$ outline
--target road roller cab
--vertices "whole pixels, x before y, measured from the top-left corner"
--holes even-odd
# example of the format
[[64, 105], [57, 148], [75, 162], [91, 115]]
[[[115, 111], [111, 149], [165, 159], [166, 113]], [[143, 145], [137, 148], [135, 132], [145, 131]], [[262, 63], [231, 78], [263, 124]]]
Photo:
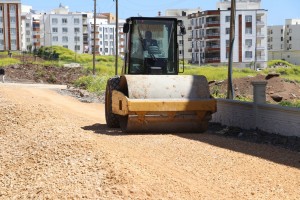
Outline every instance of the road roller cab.
[[[105, 101], [106, 120], [108, 127], [112, 128], [121, 127], [122, 131], [127, 132], [202, 132], [206, 130], [212, 113], [216, 112], [216, 103], [215, 99], [211, 98], [207, 81], [204, 76], [180, 75], [177, 74], [184, 71], [184, 65], [179, 66], [179, 54], [177, 38], [182, 37], [181, 42], [186, 31], [182, 21], [172, 18], [159, 18], [133, 17], [127, 19], [123, 29], [125, 36], [125, 50], [124, 63], [121, 75], [109, 79], [107, 83]], [[184, 60], [183, 55], [180, 59]]]

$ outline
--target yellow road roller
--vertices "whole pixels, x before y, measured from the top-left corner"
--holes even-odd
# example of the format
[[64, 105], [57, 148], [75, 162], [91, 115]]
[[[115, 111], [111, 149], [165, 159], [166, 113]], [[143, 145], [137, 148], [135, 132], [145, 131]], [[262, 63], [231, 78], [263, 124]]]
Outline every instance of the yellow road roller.
[[183, 52], [179, 53], [179, 44], [183, 46], [183, 35], [187, 32], [181, 20], [174, 18], [132, 17], [127, 19], [123, 28], [125, 47], [124, 63], [121, 75], [110, 78], [107, 82], [105, 97], [105, 115], [108, 128], [116, 128], [120, 127], [123, 132], [133, 133], [136, 132], [155, 132], [159, 133], [174, 132], [204, 132], [208, 127], [208, 122], [211, 118], [212, 113], [216, 112], [216, 100], [210, 96], [208, 83], [206, 77], [197, 75], [177, 75], [184, 71], [184, 61], [182, 66], [179, 65], [179, 57]]

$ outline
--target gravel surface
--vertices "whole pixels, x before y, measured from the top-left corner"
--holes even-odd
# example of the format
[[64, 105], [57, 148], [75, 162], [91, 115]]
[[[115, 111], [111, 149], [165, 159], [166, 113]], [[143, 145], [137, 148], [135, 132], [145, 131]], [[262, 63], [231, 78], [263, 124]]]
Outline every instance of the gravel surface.
[[0, 199], [153, 199], [300, 199], [300, 152], [272, 145], [238, 140], [238, 134], [231, 136], [226, 134], [226, 128], [214, 126], [207, 132], [202, 134], [124, 134], [118, 129], [106, 129], [104, 117], [104, 106], [100, 103], [83, 103], [72, 97], [60, 94], [55, 91], [44, 88], [8, 85], [0, 84]]

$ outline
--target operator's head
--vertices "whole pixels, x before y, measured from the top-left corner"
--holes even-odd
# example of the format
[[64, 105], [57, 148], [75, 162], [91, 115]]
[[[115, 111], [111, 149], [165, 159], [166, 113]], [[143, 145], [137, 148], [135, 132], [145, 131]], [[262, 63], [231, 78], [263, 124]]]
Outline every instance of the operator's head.
[[148, 40], [152, 39], [152, 32], [150, 31], [146, 31], [145, 34], [145, 38]]

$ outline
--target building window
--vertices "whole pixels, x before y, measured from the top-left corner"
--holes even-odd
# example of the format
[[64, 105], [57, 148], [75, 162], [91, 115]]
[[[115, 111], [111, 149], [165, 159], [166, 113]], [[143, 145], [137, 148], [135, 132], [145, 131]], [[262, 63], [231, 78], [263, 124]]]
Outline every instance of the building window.
[[108, 35], [105, 35], [105, 39], [108, 39]]
[[16, 28], [11, 28], [10, 31], [11, 35], [16, 35]]
[[68, 33], [68, 28], [64, 27], [62, 29], [63, 34], [64, 33]]
[[230, 16], [226, 16], [225, 18], [225, 22], [230, 22]]
[[281, 44], [281, 49], [283, 49], [283, 44]]
[[245, 32], [245, 34], [252, 34], [252, 28], [250, 27], [246, 27]]
[[252, 51], [246, 51], [245, 54], [245, 58], [252, 58]]
[[79, 42], [80, 41], [80, 37], [79, 36], [75, 36], [74, 39], [75, 42]]
[[67, 36], [63, 36], [62, 38], [62, 42], [68, 42], [68, 37]]
[[3, 28], [0, 28], [0, 34], [3, 34]]
[[68, 48], [68, 45], [63, 45], [64, 48]]
[[228, 39], [227, 41], [226, 39], [226, 47], [229, 47], [229, 43], [230, 44]]
[[108, 41], [105, 41], [104, 45], [105, 43], [105, 46], [108, 46]]
[[110, 39], [113, 39], [113, 35], [110, 35]]
[[58, 32], [58, 28], [53, 27], [52, 30], [53, 33], [57, 33]]
[[246, 15], [245, 17], [245, 21], [248, 22], [252, 22], [252, 16], [250, 15]]
[[75, 45], [74, 47], [75, 51], [80, 51], [80, 45]]
[[29, 43], [30, 42], [30, 38], [26, 38], [26, 42]]
[[79, 18], [74, 18], [74, 24], [79, 24], [80, 21]]
[[76, 33], [80, 33], [80, 28], [74, 28], [74, 32]]
[[230, 34], [230, 28], [226, 28], [226, 34]]
[[281, 34], [283, 34], [283, 29], [281, 29]]
[[26, 35], [30, 35], [30, 31], [26, 31]]
[[110, 33], [113, 33], [113, 28], [110, 28]]
[[290, 42], [292, 39], [291, 35], [289, 38]]
[[30, 23], [26, 23], [26, 28], [29, 28], [30, 27]]
[[281, 37], [281, 41], [283, 41], [283, 37]]
[[54, 42], [58, 42], [58, 36], [53, 36], [52, 39]]
[[16, 6], [11, 4], [12, 5], [9, 5], [10, 12], [15, 12], [16, 8]]
[[11, 45], [16, 45], [16, 40], [14, 39], [11, 40]]
[[105, 48], [105, 53], [108, 53], [108, 48]]
[[67, 18], [62, 18], [62, 24], [67, 24]]
[[251, 47], [252, 45], [252, 39], [247, 39], [246, 38], [245, 43], [247, 47]]
[[58, 19], [56, 18], [52, 18], [52, 24], [57, 24], [58, 23]]
[[0, 41], [0, 45], [4, 45], [4, 40], [1, 39]]
[[10, 22], [12, 23], [16, 23], [16, 17], [10, 17]]

